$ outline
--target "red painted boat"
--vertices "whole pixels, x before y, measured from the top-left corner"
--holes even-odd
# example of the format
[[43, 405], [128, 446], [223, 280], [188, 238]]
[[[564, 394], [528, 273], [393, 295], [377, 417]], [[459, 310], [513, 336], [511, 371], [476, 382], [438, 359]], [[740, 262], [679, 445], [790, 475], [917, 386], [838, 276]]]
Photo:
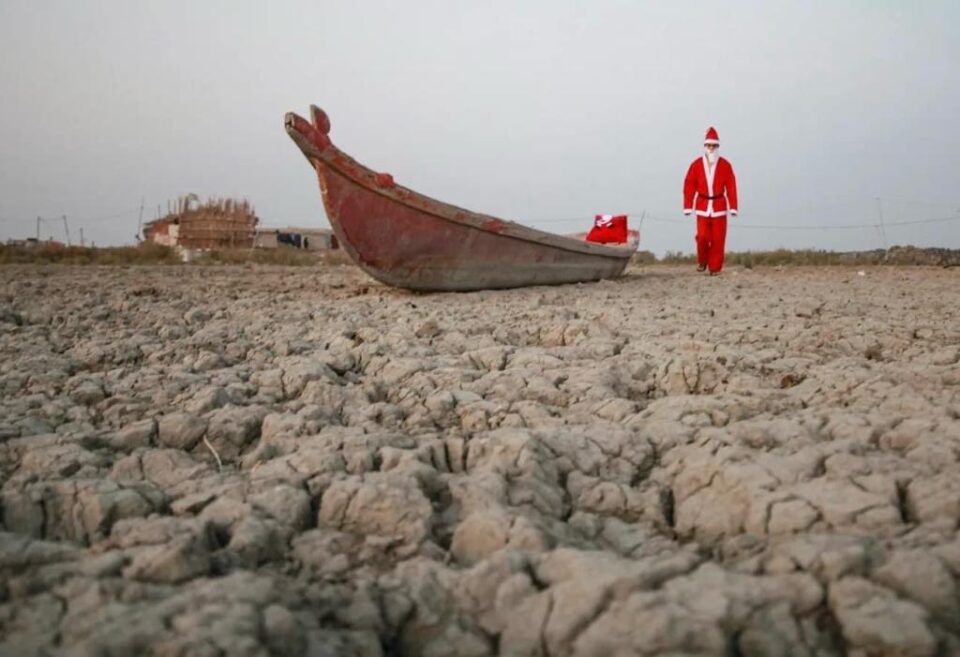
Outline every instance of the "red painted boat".
[[598, 244], [537, 230], [517, 223], [474, 212], [429, 198], [395, 183], [391, 175], [372, 171], [334, 146], [329, 137], [330, 122], [323, 110], [311, 105], [311, 122], [291, 112], [285, 116], [286, 130], [316, 171], [326, 212], [336, 237], [350, 257], [371, 276], [386, 284], [408, 289], [460, 291], [593, 281], [621, 275], [636, 249], [636, 243], [621, 245]]

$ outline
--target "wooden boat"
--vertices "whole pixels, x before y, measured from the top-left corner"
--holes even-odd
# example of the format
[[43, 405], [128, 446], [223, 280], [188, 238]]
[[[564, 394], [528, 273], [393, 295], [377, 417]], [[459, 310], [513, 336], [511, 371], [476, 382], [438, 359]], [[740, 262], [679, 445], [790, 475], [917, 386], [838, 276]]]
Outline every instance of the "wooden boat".
[[537, 230], [517, 223], [474, 212], [438, 201], [396, 184], [391, 175], [370, 170], [334, 146], [329, 137], [330, 121], [323, 110], [311, 105], [311, 122], [291, 112], [285, 116], [285, 129], [315, 169], [328, 219], [341, 246], [360, 267], [382, 283], [406, 289], [460, 291], [593, 281], [621, 275], [637, 244], [617, 245], [598, 244]]

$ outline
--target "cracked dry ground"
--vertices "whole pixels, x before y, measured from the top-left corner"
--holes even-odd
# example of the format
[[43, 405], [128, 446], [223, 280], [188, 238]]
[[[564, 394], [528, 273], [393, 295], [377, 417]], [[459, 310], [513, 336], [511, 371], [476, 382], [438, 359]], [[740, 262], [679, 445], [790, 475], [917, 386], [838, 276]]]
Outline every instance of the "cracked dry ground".
[[381, 287], [354, 268], [174, 268], [5, 267], [0, 285], [0, 655], [583, 655], [943, 655], [960, 653], [960, 363], [960, 270], [921, 268], [734, 270], [710, 279], [685, 268], [648, 267], [596, 284], [457, 294], [414, 294]]

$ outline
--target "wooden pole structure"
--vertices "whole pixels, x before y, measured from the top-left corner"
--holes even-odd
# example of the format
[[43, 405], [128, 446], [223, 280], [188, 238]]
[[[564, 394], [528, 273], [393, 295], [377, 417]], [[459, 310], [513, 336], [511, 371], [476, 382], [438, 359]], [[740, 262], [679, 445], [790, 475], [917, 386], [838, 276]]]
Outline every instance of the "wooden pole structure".
[[146, 198], [142, 197], [139, 211], [138, 226], [135, 238], [138, 243], [141, 241], [142, 223], [143, 214], [144, 210], [144, 204]]
[[881, 197], [876, 197], [877, 204], [877, 208], [878, 212], [879, 220], [878, 228], [883, 242], [884, 249], [888, 248], [887, 247], [887, 241], [885, 231], [885, 227], [883, 215], [882, 210], [882, 206]]
[[66, 215], [62, 215], [62, 218], [64, 226], [66, 240], [67, 246], [71, 246], [69, 231], [68, 226], [67, 219]]
[[80, 234], [80, 242], [81, 248], [85, 246], [84, 236], [82, 227], [81, 226], [79, 230]]
[[37, 215], [36, 226], [36, 238], [39, 243], [40, 240], [40, 231], [41, 217]]

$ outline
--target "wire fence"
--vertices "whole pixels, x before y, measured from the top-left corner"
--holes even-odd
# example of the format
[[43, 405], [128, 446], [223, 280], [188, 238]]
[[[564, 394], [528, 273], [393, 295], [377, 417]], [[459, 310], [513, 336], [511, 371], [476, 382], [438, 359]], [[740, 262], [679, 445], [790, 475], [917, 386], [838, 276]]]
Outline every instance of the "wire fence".
[[[756, 223], [733, 218], [728, 223], [728, 230], [809, 231], [832, 231], [874, 229], [883, 234], [886, 228], [960, 222], [960, 207], [948, 214], [944, 212], [918, 219], [884, 220], [881, 211], [877, 220], [866, 220], [854, 223], [833, 223], [829, 222], [776, 224], [772, 223]], [[48, 236], [66, 229], [65, 217], [69, 217], [69, 225], [80, 227], [99, 224], [124, 218], [132, 218], [143, 212], [142, 205], [128, 209], [83, 216], [68, 215], [50, 216], [39, 216], [29, 219], [0, 215], [0, 224], [22, 226], [24, 235], [44, 233]], [[690, 226], [691, 217], [676, 217], [673, 211], [659, 211], [641, 210], [616, 213], [626, 215], [636, 222], [640, 229], [645, 222]], [[592, 224], [593, 213], [585, 213], [581, 215], [559, 217], [555, 216], [533, 219], [522, 222], [535, 226], [545, 225], [552, 226], [564, 225], [582, 227]], [[905, 214], [904, 207], [945, 208], [952, 204], [910, 200], [892, 197], [874, 199], [878, 204], [882, 201], [902, 204], [899, 214]], [[776, 213], [784, 217], [804, 214], [822, 214], [827, 211], [849, 208], [853, 203], [809, 207]]]
[[[912, 220], [888, 221], [869, 221], [862, 223], [845, 223], [839, 224], [829, 223], [779, 224], [742, 222], [736, 217], [731, 218], [728, 224], [728, 229], [804, 230], [837, 230], [900, 226], [952, 222], [960, 222], [960, 209], [953, 214]], [[622, 214], [638, 221], [646, 221], [682, 225], [689, 225], [692, 217], [677, 218], [664, 216], [665, 213], [644, 210], [640, 211], [617, 212], [614, 214]], [[585, 214], [580, 216], [552, 217], [536, 220], [530, 223], [560, 224], [583, 223], [585, 218], [592, 218], [592, 215]]]
[[[733, 218], [728, 223], [728, 229], [759, 229], [782, 230], [840, 230], [913, 225], [960, 221], [960, 213], [953, 215], [922, 219], [902, 221], [889, 221], [864, 223], [836, 224], [823, 223], [796, 225], [770, 224], [743, 223]], [[688, 224], [689, 220], [666, 218], [648, 213], [644, 217], [642, 213], [626, 213], [630, 216], [642, 217], [646, 220], [665, 223]]]
[[[5, 229], [1, 232], [7, 234], [7, 239], [22, 239], [29, 236], [38, 240], [45, 239], [64, 239], [67, 245], [71, 245], [74, 241], [78, 241], [81, 246], [85, 245], [87, 240], [84, 235], [84, 227], [102, 228], [104, 222], [114, 222], [118, 219], [142, 216], [142, 205], [135, 208], [100, 214], [79, 216], [63, 214], [55, 216], [37, 216], [31, 219], [15, 218], [5, 215], [0, 215], [0, 223]], [[18, 225], [22, 227], [22, 231], [16, 236], [10, 235], [12, 225]], [[139, 240], [139, 225], [133, 238]], [[74, 228], [71, 236], [71, 224]]]
[[0, 215], [0, 223], [9, 224], [17, 224], [28, 225], [35, 222], [39, 219], [43, 223], [62, 222], [62, 217], [67, 215], [72, 222], [94, 223], [126, 217], [136, 216], [140, 211], [139, 206], [135, 208], [103, 214], [99, 214], [90, 216], [79, 216], [68, 213], [63, 213], [52, 216], [50, 215], [27, 218], [20, 217], [16, 218], [5, 215]]

